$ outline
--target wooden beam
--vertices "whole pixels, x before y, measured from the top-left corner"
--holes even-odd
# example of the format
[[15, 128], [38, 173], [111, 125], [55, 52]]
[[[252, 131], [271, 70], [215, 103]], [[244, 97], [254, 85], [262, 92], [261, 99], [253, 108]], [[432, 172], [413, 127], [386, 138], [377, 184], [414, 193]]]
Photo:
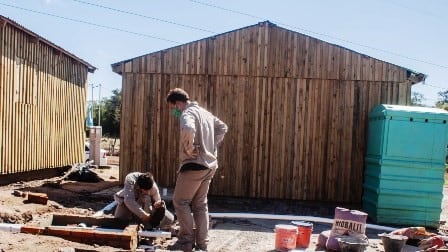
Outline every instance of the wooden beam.
[[137, 233], [138, 225], [131, 225], [123, 230], [109, 230], [105, 229], [99, 230], [88, 228], [84, 228], [61, 226], [38, 227], [28, 226], [21, 227], [21, 233], [23, 233], [54, 236], [63, 238], [67, 240], [91, 245], [96, 244], [102, 246], [104, 245], [126, 249], [133, 250], [137, 247], [138, 240], [137, 237]]
[[89, 226], [95, 226], [105, 228], [117, 228], [122, 229], [127, 226], [127, 222], [122, 220], [111, 217], [107, 217], [103, 216], [99, 217], [88, 216], [76, 215], [71, 215], [53, 214], [53, 216], [51, 224], [56, 226], [77, 225], [83, 223]]

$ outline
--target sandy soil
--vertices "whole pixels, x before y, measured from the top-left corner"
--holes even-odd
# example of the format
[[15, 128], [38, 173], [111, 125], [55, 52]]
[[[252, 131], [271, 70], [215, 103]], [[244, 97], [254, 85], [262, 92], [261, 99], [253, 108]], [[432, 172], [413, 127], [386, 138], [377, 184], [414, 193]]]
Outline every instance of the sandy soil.
[[[53, 214], [77, 214], [85, 216], [90, 216], [101, 209], [113, 200], [112, 194], [120, 189], [118, 182], [118, 157], [109, 157], [110, 168], [95, 170], [105, 181], [93, 184], [80, 182], [66, 181], [55, 187], [54, 182], [59, 178], [16, 183], [0, 187], [0, 222], [22, 224], [34, 226], [50, 226]], [[276, 234], [273, 230], [276, 224], [289, 224], [291, 221], [251, 219], [227, 219], [212, 219], [213, 227], [210, 231], [210, 238], [209, 251], [275, 251], [275, 240]], [[318, 216], [332, 219], [335, 205], [328, 204], [304, 203], [289, 201], [270, 201], [216, 197], [210, 197], [209, 201], [210, 212], [234, 212]], [[122, 249], [109, 246], [91, 245], [73, 242], [57, 237], [0, 231], [0, 252], [9, 251], [17, 252], [22, 251], [124, 251]], [[50, 199], [46, 205], [32, 203], [28, 203], [21, 197], [13, 196], [14, 190], [46, 193]], [[367, 229], [370, 243], [367, 251], [384, 251], [377, 234], [384, 231]], [[317, 237], [320, 232], [331, 229], [331, 224], [315, 223], [310, 248], [306, 251], [323, 251], [316, 247]], [[167, 246], [175, 242], [176, 238], [155, 240], [156, 251], [167, 251]], [[442, 219], [446, 219], [448, 211], [444, 210], [442, 214]], [[447, 198], [443, 199], [444, 206], [448, 205]], [[343, 206], [354, 209], [360, 206]], [[168, 203], [168, 208], [172, 209], [172, 205]], [[409, 247], [407, 251], [416, 251]]]
[[[102, 191], [107, 188], [116, 188], [118, 191], [118, 158], [109, 157], [110, 168], [100, 169], [95, 169], [96, 173], [105, 180], [94, 184], [90, 183], [71, 181], [65, 181], [61, 183], [59, 188], [55, 186], [57, 178], [16, 183], [0, 187], [0, 222], [6, 223], [25, 224], [28, 226], [47, 226], [51, 224], [52, 214], [73, 214], [90, 216], [105, 206], [112, 201], [112, 192], [105, 195]], [[75, 248], [79, 251], [117, 251], [117, 248], [84, 244], [68, 241], [57, 237], [0, 231], [0, 251], [59, 251], [64, 248]], [[46, 193], [49, 199], [46, 205], [32, 203], [28, 203], [25, 198], [12, 195], [14, 191], [29, 192]]]

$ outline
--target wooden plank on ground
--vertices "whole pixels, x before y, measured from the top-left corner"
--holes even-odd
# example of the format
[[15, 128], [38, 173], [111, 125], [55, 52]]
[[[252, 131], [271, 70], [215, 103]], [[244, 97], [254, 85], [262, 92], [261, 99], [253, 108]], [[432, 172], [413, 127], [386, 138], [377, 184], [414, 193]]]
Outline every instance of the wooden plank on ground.
[[126, 249], [134, 250], [137, 246], [138, 242], [137, 231], [138, 225], [130, 225], [122, 231], [118, 230], [110, 230], [104, 229], [100, 230], [89, 228], [82, 228], [63, 226], [53, 226], [43, 227], [25, 226], [21, 228], [21, 233], [23, 233], [54, 236], [63, 238], [67, 240], [88, 244], [96, 244], [101, 246], [104, 245]]
[[52, 214], [51, 225], [58, 226], [77, 225], [83, 223], [90, 227], [90, 226], [94, 226], [106, 228], [123, 229], [129, 224], [119, 219], [113, 217], [109, 217], [105, 216], [97, 217], [78, 215]]

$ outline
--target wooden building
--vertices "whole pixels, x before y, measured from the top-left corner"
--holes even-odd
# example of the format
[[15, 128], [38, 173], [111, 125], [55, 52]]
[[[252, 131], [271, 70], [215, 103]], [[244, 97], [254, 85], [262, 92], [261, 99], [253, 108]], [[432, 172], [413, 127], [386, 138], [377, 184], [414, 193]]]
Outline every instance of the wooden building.
[[87, 75], [95, 70], [93, 66], [4, 16], [0, 16], [0, 136], [0, 175], [38, 171], [48, 168], [62, 167], [83, 161], [84, 155], [84, 127]]
[[123, 99], [121, 124], [120, 175], [121, 182], [129, 171], [152, 171], [161, 186], [174, 187], [178, 162], [178, 121], [171, 115], [165, 100], [167, 92], [174, 87], [184, 88], [193, 98], [228, 124], [229, 131], [219, 151], [220, 167], [211, 185], [210, 193], [214, 195], [356, 203], [361, 201], [368, 113], [373, 106], [382, 103], [406, 105], [410, 103], [411, 85], [423, 80], [425, 75], [292, 31], [277, 26], [267, 21], [254, 25], [120, 62], [112, 64], [112, 70], [122, 76]]

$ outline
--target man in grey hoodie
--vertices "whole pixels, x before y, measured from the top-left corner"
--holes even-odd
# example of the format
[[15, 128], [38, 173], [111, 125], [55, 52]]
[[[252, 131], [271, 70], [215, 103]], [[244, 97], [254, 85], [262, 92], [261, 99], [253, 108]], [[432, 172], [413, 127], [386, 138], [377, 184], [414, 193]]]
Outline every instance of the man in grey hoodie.
[[[193, 247], [206, 251], [208, 242], [208, 229], [209, 225], [207, 195], [209, 190], [209, 186], [218, 166], [217, 155], [217, 149], [228, 129], [226, 124], [207, 110], [199, 106], [197, 102], [191, 101], [187, 92], [180, 88], [176, 88], [169, 91], [166, 100], [170, 107], [174, 116], [179, 117], [180, 129], [180, 149], [179, 153], [180, 163], [176, 184], [173, 196], [173, 202], [180, 229], [178, 235], [178, 246], [184, 251], [191, 251]], [[196, 228], [196, 233], [193, 233], [193, 222]]]
[[132, 172], [126, 176], [123, 189], [114, 194], [114, 198], [117, 203], [117, 207], [113, 216], [124, 221], [134, 221], [144, 224], [145, 228], [154, 228], [159, 227], [163, 229], [169, 229], [171, 224], [174, 222], [174, 216], [167, 210], [164, 202], [160, 196], [159, 189], [151, 173]]

